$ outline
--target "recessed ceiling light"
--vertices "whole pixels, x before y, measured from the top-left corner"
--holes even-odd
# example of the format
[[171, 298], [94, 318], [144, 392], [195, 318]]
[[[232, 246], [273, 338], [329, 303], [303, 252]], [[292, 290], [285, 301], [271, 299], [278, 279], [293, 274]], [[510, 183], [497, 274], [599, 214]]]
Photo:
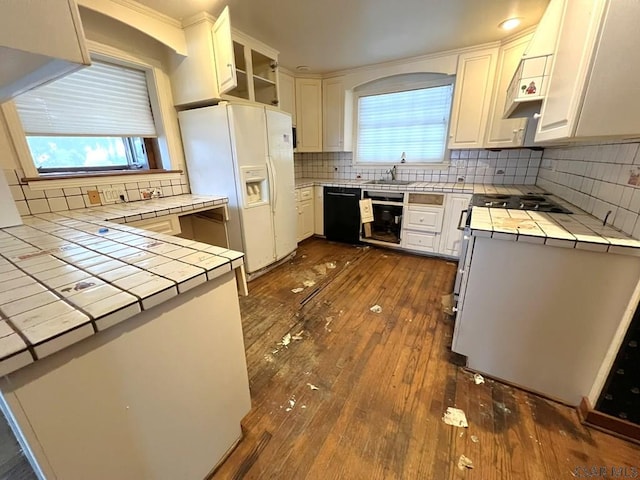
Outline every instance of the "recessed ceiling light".
[[519, 18], [510, 18], [506, 20], [505, 20], [498, 25], [498, 27], [504, 30], [511, 30], [517, 27], [521, 23], [521, 19]]
[[309, 66], [305, 65], [300, 65], [296, 67], [296, 70], [300, 72], [307, 72], [311, 70], [311, 69]]

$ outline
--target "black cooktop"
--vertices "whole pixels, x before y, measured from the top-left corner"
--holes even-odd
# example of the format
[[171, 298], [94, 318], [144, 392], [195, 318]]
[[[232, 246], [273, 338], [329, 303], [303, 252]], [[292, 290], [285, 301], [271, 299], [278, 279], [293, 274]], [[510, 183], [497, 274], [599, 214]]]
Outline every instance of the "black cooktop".
[[531, 210], [543, 212], [572, 214], [573, 212], [558, 204], [549, 198], [549, 194], [530, 193], [525, 195], [491, 194], [474, 194], [472, 198], [472, 205], [475, 206], [495, 208], [503, 208], [525, 210]]

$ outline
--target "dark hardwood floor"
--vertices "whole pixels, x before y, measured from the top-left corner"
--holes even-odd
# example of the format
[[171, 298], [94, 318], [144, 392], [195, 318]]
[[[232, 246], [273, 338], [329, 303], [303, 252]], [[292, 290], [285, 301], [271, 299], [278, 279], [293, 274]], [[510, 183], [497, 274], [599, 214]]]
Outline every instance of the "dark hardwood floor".
[[[476, 386], [472, 374], [453, 363], [450, 347], [454, 322], [442, 312], [441, 297], [452, 290], [455, 263], [375, 248], [355, 247], [311, 238], [300, 245], [296, 259], [249, 283], [250, 295], [241, 301], [253, 409], [243, 421], [245, 437], [212, 478], [217, 479], [368, 479], [569, 479], [583, 476], [584, 468], [619, 467], [640, 467], [640, 447], [580, 425], [575, 410], [491, 380]], [[444, 423], [441, 416], [450, 405], [465, 410], [470, 428], [457, 428]], [[461, 454], [473, 461], [473, 469], [457, 467]], [[369, 311], [372, 305], [381, 305], [381, 314]], [[291, 289], [303, 287], [302, 293], [292, 293]]]

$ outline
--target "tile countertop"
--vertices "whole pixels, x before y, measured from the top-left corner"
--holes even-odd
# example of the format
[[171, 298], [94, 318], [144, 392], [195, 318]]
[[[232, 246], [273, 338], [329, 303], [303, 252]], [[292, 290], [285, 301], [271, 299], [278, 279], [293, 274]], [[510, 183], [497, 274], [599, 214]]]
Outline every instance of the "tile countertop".
[[[508, 209], [474, 207], [471, 222], [472, 235], [562, 247], [640, 256], [640, 241], [609, 226], [603, 226], [602, 221], [571, 204], [553, 195], [552, 199], [573, 212], [572, 214], [546, 213]], [[369, 184], [367, 180], [312, 179], [296, 179], [296, 188], [317, 185], [326, 186], [363, 187], [374, 187], [378, 190], [413, 191], [431, 191], [449, 193], [486, 193], [509, 194], [546, 193], [543, 189], [534, 185], [497, 185], [481, 184], [413, 182], [408, 185], [391, 185]]]
[[174, 214], [179, 214], [203, 208], [223, 206], [228, 204], [228, 198], [223, 196], [210, 196], [187, 194], [183, 195], [124, 203], [120, 203], [59, 212], [60, 215], [67, 216], [75, 219], [100, 220], [118, 223], [127, 223]]
[[40, 214], [23, 218], [24, 225], [0, 229], [0, 376], [10, 373], [195, 287], [243, 265], [244, 254], [232, 250], [106, 221], [112, 219], [124, 222], [136, 215], [158, 215], [179, 208], [184, 211], [227, 203], [226, 198], [187, 195], [118, 206]]

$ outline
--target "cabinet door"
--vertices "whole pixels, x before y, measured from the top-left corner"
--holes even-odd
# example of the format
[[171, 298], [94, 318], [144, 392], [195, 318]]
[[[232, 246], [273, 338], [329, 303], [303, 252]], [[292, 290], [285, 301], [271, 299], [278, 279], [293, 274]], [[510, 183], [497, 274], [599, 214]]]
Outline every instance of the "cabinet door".
[[296, 236], [297, 242], [303, 241], [304, 237], [304, 222], [301, 202], [296, 202], [297, 219], [297, 223]]
[[324, 236], [324, 203], [323, 186], [314, 186], [314, 234]]
[[594, 47], [605, 0], [598, 0], [590, 2], [565, 2], [556, 48], [553, 58], [553, 64], [546, 97], [543, 103], [535, 137], [536, 142], [569, 138], [574, 135], [589, 70], [591, 57]]
[[506, 43], [500, 48], [490, 111], [485, 144], [485, 148], [514, 147], [523, 146], [524, 136], [527, 119], [523, 118], [504, 119], [503, 116], [508, 86], [532, 35], [528, 35]]
[[495, 67], [498, 49], [491, 49], [463, 54], [459, 56], [453, 100], [448, 148], [452, 149], [471, 148], [482, 148], [484, 140], [495, 72]]
[[[448, 194], [446, 199], [444, 226], [442, 232], [442, 239], [440, 245], [440, 253], [456, 257], [460, 255], [460, 249], [462, 238], [462, 231], [458, 230], [458, 225], [462, 211], [467, 209], [472, 195], [464, 194]], [[465, 217], [462, 221], [464, 224]]]
[[322, 112], [323, 120], [323, 151], [344, 151], [344, 103], [345, 99], [343, 78], [340, 77], [323, 80], [322, 85], [322, 92], [323, 108]]
[[295, 86], [294, 77], [282, 72], [278, 72], [279, 86], [279, 97], [280, 101], [279, 108], [283, 111], [292, 115], [292, 125], [296, 127], [296, 114], [295, 107], [296, 109], [295, 96]]
[[297, 225], [297, 241], [299, 242], [313, 235], [314, 231], [314, 217], [313, 202], [308, 200], [304, 201], [298, 202], [296, 206], [298, 216]]
[[297, 144], [297, 152], [322, 152], [322, 81], [319, 79], [307, 78], [295, 78], [296, 96]]
[[313, 235], [314, 231], [314, 209], [312, 200], [307, 200], [302, 202], [301, 201], [302, 221], [303, 224], [302, 231], [303, 238], [307, 238]]
[[580, 116], [576, 129], [575, 137], [618, 136], [637, 137], [640, 133], [640, 97], [636, 94], [628, 94], [637, 90], [637, 84], [640, 73], [640, 56], [638, 52], [638, 18], [640, 18], [640, 1], [613, 1], [608, 2], [607, 8], [603, 15], [597, 46], [594, 51], [589, 77], [585, 88], [584, 99], [580, 112]]
[[214, 24], [212, 30], [213, 44], [215, 60], [215, 69], [217, 77], [218, 90], [219, 94], [225, 93], [231, 90], [237, 86], [237, 80], [234, 53], [234, 48], [231, 36], [231, 26], [228, 6], [226, 6]]

